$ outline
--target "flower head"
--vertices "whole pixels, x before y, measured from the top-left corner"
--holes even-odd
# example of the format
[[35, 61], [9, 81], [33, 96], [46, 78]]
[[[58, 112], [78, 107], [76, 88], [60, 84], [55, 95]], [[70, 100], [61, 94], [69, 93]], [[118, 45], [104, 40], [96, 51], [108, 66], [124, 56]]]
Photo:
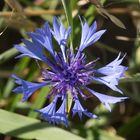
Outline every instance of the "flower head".
[[[96, 81], [105, 85], [115, 91], [122, 93], [122, 91], [117, 87], [120, 79], [124, 77], [124, 73], [127, 69], [127, 67], [121, 65], [122, 60], [123, 62], [124, 57], [121, 58], [121, 53], [115, 60], [103, 67], [98, 69], [95, 68], [95, 65], [98, 59], [90, 62], [86, 64], [86, 57], [83, 50], [94, 43], [99, 40], [99, 39], [106, 30], [96, 31], [97, 25], [95, 21], [90, 27], [84, 18], [84, 23], [81, 19], [82, 31], [81, 41], [77, 53], [75, 53], [69, 48], [67, 48], [67, 41], [71, 31], [71, 27], [66, 30], [60, 19], [59, 21], [55, 16], [53, 23], [53, 29], [50, 29], [50, 25], [46, 22], [42, 29], [38, 29], [34, 32], [28, 33], [31, 38], [31, 41], [23, 40], [24, 46], [19, 45], [15, 45], [16, 49], [22, 53], [18, 58], [26, 56], [33, 58], [37, 60], [42, 61], [47, 64], [50, 68], [42, 69], [41, 74], [43, 81], [42, 83], [32, 83], [21, 79], [14, 75], [15, 82], [21, 86], [16, 87], [13, 91], [17, 93], [23, 93], [23, 101], [27, 100], [33, 93], [36, 90], [44, 86], [51, 85], [51, 91], [48, 97], [53, 98], [52, 102], [48, 106], [36, 111], [41, 113], [41, 117], [51, 123], [61, 124], [62, 123], [68, 126], [67, 111], [67, 101], [69, 90], [74, 103], [71, 109], [73, 113], [73, 117], [77, 112], [81, 120], [83, 114], [91, 118], [97, 118], [97, 116], [89, 112], [83, 108], [80, 102], [79, 97], [80, 96], [86, 100], [87, 96], [84, 92], [84, 89], [91, 93], [91, 95], [95, 96], [104, 104], [107, 109], [111, 111], [109, 104], [113, 104], [122, 101], [128, 97], [114, 97], [102, 94], [95, 91], [89, 88], [88, 86], [91, 82]], [[57, 42], [60, 48], [60, 52], [56, 52], [52, 44], [52, 35]], [[44, 50], [46, 50], [52, 55], [52, 59], [51, 59], [45, 55]], [[62, 102], [59, 108], [57, 106], [57, 102], [59, 99]]]

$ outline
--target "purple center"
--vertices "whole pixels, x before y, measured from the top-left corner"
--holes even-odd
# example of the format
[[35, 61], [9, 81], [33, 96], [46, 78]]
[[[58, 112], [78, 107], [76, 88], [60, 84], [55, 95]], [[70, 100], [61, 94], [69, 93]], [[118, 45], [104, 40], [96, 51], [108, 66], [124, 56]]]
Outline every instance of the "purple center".
[[56, 72], [52, 70], [43, 70], [42, 72], [42, 76], [44, 80], [45, 81], [49, 81], [53, 82], [53, 88], [59, 90], [59, 92], [64, 92], [68, 93], [65, 91], [69, 89], [68, 88], [83, 86], [87, 85], [90, 81], [91, 74], [92, 76], [93, 74], [93, 70], [90, 70], [94, 67], [95, 63], [92, 64], [88, 66], [85, 65], [84, 57], [79, 57], [81, 58], [77, 60], [79, 61], [75, 61], [75, 59], [71, 59], [74, 60], [69, 62], [71, 63], [65, 62], [67, 63], [59, 63], [59, 70], [56, 74]]

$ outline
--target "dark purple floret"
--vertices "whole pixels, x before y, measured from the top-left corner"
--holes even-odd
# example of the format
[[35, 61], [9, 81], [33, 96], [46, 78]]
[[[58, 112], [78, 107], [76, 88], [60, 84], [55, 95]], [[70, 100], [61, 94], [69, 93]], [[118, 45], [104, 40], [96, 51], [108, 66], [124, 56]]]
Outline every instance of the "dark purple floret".
[[[120, 79], [124, 76], [124, 72], [128, 69], [121, 64], [125, 56], [121, 57], [121, 52], [115, 60], [103, 67], [98, 69], [95, 68], [96, 63], [99, 59], [94, 60], [88, 63], [86, 61], [86, 57], [83, 51], [84, 49], [98, 41], [102, 35], [106, 30], [96, 31], [97, 25], [95, 21], [90, 27], [84, 18], [84, 23], [80, 18], [82, 27], [82, 32], [81, 41], [77, 53], [74, 53], [71, 49], [66, 47], [68, 40], [68, 38], [71, 32], [71, 27], [65, 28], [61, 21], [55, 17], [53, 21], [53, 29], [50, 29], [49, 25], [46, 21], [42, 29], [38, 29], [34, 32], [28, 33], [31, 38], [31, 41], [23, 40], [24, 46], [19, 45], [15, 45], [16, 49], [22, 53], [18, 58], [26, 56], [30, 57], [36, 60], [42, 61], [47, 64], [49, 68], [43, 69], [41, 70], [43, 82], [41, 83], [34, 83], [25, 81], [14, 75], [13, 76], [16, 82], [19, 86], [12, 91], [19, 93], [23, 93], [23, 97], [22, 101], [26, 101], [35, 91], [44, 86], [50, 86], [52, 91], [46, 96], [53, 100], [48, 106], [36, 111], [40, 113], [42, 118], [50, 123], [57, 124], [64, 124], [67, 128], [68, 124], [67, 113], [68, 113], [67, 106], [67, 102], [68, 94], [70, 94], [72, 99], [74, 103], [71, 109], [73, 115], [78, 114], [81, 120], [83, 115], [83, 114], [91, 118], [97, 118], [97, 116], [87, 111], [81, 104], [79, 99], [80, 95], [83, 99], [87, 99], [88, 97], [84, 92], [86, 89], [92, 96], [96, 96], [105, 106], [110, 112], [111, 110], [110, 105], [122, 101], [128, 97], [115, 97], [96, 92], [87, 86], [94, 81], [101, 83], [105, 85], [115, 91], [122, 93], [122, 91], [117, 87]], [[60, 48], [60, 52], [56, 52], [52, 44], [52, 37], [54, 37], [58, 44]], [[47, 50], [52, 56], [52, 58], [46, 57], [44, 50]], [[57, 105], [58, 100], [62, 100], [59, 109]]]

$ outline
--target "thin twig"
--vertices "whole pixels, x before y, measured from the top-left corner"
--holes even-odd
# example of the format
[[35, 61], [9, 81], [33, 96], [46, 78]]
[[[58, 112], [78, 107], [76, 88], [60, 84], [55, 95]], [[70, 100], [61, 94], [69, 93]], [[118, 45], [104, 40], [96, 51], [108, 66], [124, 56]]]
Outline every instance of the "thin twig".
[[16, 0], [5, 0], [5, 1], [9, 6], [9, 8], [10, 6], [12, 10], [13, 9], [17, 11], [18, 12], [22, 12], [23, 10], [23, 9], [20, 3]]
[[128, 8], [109, 8], [106, 10], [110, 13], [114, 14], [118, 14], [131, 13], [131, 10]]
[[[49, 14], [50, 15], [59, 15], [64, 13], [64, 11], [62, 10], [25, 10], [21, 13], [24, 14], [26, 16], [37, 16]], [[13, 12], [9, 12], [8, 11], [4, 12], [0, 12], [0, 17], [7, 17], [11, 16], [11, 13]], [[16, 15], [16, 12], [15, 13]]]

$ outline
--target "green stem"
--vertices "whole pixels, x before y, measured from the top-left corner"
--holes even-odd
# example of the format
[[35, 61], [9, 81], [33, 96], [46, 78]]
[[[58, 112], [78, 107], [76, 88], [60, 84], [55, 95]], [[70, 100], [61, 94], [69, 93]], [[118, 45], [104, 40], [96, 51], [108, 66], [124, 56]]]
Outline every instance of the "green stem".
[[73, 26], [72, 13], [72, 0], [61, 0], [63, 5], [66, 16], [68, 23], [69, 26], [71, 26], [72, 32], [71, 31], [70, 42], [70, 47], [73, 52]]

